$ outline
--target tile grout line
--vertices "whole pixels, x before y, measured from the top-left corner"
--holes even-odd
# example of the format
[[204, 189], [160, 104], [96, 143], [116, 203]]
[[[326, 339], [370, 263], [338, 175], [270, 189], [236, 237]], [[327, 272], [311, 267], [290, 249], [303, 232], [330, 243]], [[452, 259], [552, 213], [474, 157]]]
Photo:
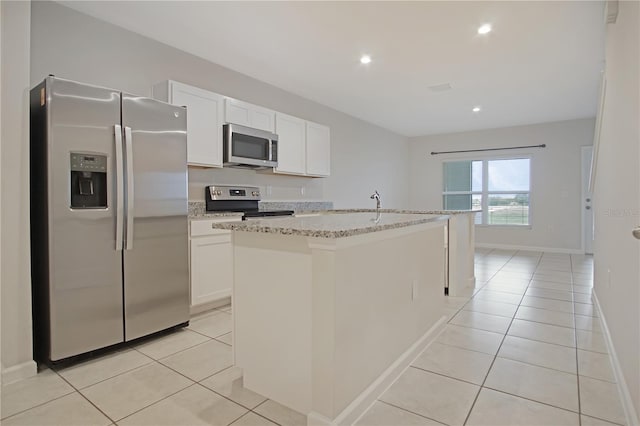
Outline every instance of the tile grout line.
[[119, 419], [115, 422], [114, 423], [121, 421], [134, 415], [138, 413], [171, 397], [187, 389], [196, 385], [198, 383], [191, 381], [194, 382], [190, 384], [185, 387], [178, 390], [166, 396], [143, 407], [138, 409], [127, 415]]
[[[102, 379], [90, 384], [83, 387], [77, 387], [68, 382], [75, 389], [79, 392], [95, 385], [102, 383], [111, 379], [125, 374], [144, 367], [148, 366], [157, 360], [155, 360], [147, 355], [138, 351], [131, 346], [127, 347], [131, 350], [138, 352], [150, 360], [144, 364], [134, 367], [118, 373], [106, 378]], [[56, 371], [63, 379], [65, 378], [62, 375]]]
[[[480, 394], [485, 386], [484, 385], [493, 367], [498, 356], [497, 356], [502, 346], [513, 321], [513, 318], [512, 318], [507, 329], [504, 334], [496, 352], [491, 363], [479, 388], [463, 422], [463, 425], [466, 425], [476, 404]], [[500, 269], [506, 265], [515, 255], [518, 252], [516, 251], [505, 263]], [[524, 296], [523, 294], [521, 301]]]
[[158, 359], [153, 358], [149, 355], [148, 355], [141, 351], [137, 348], [133, 347], [131, 348], [155, 361], [163, 365], [166, 365], [159, 361], [173, 356], [184, 352], [188, 350], [192, 349], [210, 342], [210, 341], [215, 340], [219, 343], [226, 344], [208, 336], [196, 333], [208, 338], [208, 340], [200, 342], [192, 346], [185, 348], [179, 350], [168, 355], [162, 357]]
[[233, 426], [233, 424], [242, 418], [246, 416], [251, 413], [252, 414], [254, 414], [276, 425], [281, 426], [283, 426], [273, 420], [270, 419], [259, 413], [252, 411], [254, 410], [249, 410], [240, 417], [232, 422], [232, 423], [227, 426]]
[[[582, 426], [582, 409], [581, 405], [580, 382], [580, 368], [578, 347], [577, 336], [577, 327], [574, 331], [574, 342], [576, 346], [575, 354], [576, 364], [576, 381], [577, 389], [578, 409], [579, 413], [578, 416], [579, 426]], [[572, 289], [573, 287], [573, 258], [570, 254], [570, 263], [572, 274]], [[576, 325], [575, 310], [575, 306], [573, 306], [574, 310], [573, 315], [574, 325]], [[572, 298], [572, 306], [574, 302], [575, 304], [575, 299]]]
[[580, 416], [579, 412], [545, 402], [540, 401], [532, 399], [531, 398], [506, 392], [503, 390], [497, 389], [490, 387], [485, 386], [484, 389], [488, 389], [492, 391], [498, 392], [502, 394], [512, 396], [517, 398], [522, 399], [550, 407], [561, 410], [571, 413], [576, 414]]
[[233, 403], [238, 405], [250, 411], [251, 411], [264, 403], [270, 399], [263, 396], [264, 395], [257, 394], [255, 395], [259, 395], [266, 399], [261, 402], [253, 408], [251, 408], [238, 402], [223, 394], [202, 384], [202, 382], [220, 373], [232, 368], [236, 365], [231, 365], [233, 366], [228, 367], [213, 374], [201, 380], [196, 382], [198, 384], [208, 390]]
[[[193, 379], [189, 377], [169, 366], [165, 364], [160, 362], [160, 360], [154, 360], [152, 361], [170, 370], [192, 382], [191, 384], [175, 392], [152, 403], [122, 418], [121, 420], [149, 407], [158, 403], [170, 397], [195, 385], [199, 385], [204, 388], [228, 400], [233, 403], [238, 405], [250, 411], [250, 409], [211, 389], [201, 384], [200, 382], [209, 378], [223, 371], [233, 367], [233, 365], [224, 368], [204, 378], [199, 381]], [[208, 342], [203, 342], [195, 346], [198, 346]], [[185, 350], [174, 353], [174, 355], [178, 353], [183, 352]], [[173, 355], [166, 356], [162, 359], [172, 356]], [[210, 338], [211, 341], [215, 339]], [[133, 349], [137, 351], [134, 347]], [[235, 421], [239, 419], [235, 419]]]
[[[178, 371], [172, 367], [165, 364], [160, 361], [163, 359], [165, 359], [170, 357], [174, 355], [204, 344], [209, 342], [203, 342], [191, 348], [186, 349], [175, 353], [176, 354], [169, 355], [166, 357], [164, 357], [159, 360], [152, 360], [156, 363], [170, 370], [191, 381], [194, 383], [199, 383], [198, 381], [191, 378], [182, 373], [183, 372]], [[215, 373], [211, 375], [216, 374], [230, 367], [224, 367], [226, 368], [220, 370]]]
[[442, 425], [447, 425], [447, 424], [435, 419], [426, 416], [408, 409], [396, 405], [376, 398], [376, 402], [379, 402], [390, 406], [401, 410], [418, 416], [422, 418], [428, 419]]
[[[63, 395], [51, 399], [6, 417], [5, 417], [0, 420], [5, 420], [9, 418], [46, 404], [72, 394], [75, 392], [79, 393], [82, 397], [88, 400], [91, 404], [95, 406], [91, 401], [86, 398], [82, 392], [83, 390], [93, 386], [124, 374], [149, 365], [156, 361], [145, 354], [141, 354], [150, 359], [150, 361], [142, 365], [132, 368], [109, 377], [90, 384], [81, 388], [75, 386], [55, 369], [48, 365], [47, 368], [58, 376], [72, 388], [72, 391]], [[96, 408], [104, 414], [113, 422], [114, 421], [96, 406]], [[127, 345], [126, 347], [131, 350], [136, 350], [132, 347]], [[114, 354], [118, 352], [117, 351], [112, 353]]]
[[[33, 409], [70, 395], [77, 393], [94, 407], [112, 423], [114, 424], [141, 411], [197, 384], [206, 389], [216, 394], [245, 409], [249, 412], [251, 409], [228, 398], [190, 378], [178, 371], [172, 368], [142, 352], [132, 345], [127, 345], [124, 347], [137, 352], [150, 360], [144, 364], [119, 373], [112, 376], [80, 388], [76, 387], [56, 370], [52, 368], [49, 369], [59, 377], [73, 389], [70, 392], [42, 403], [16, 413], [1, 420], [5, 420], [9, 418], [26, 412]], [[165, 367], [189, 380], [192, 383], [183, 388], [145, 406], [118, 420], [113, 419], [85, 395], [82, 391], [87, 389], [93, 386], [142, 368], [150, 366], [154, 363]], [[222, 344], [229, 345], [201, 333], [195, 333], [205, 336], [208, 340], [181, 350], [162, 358], [164, 359], [213, 340]], [[201, 380], [204, 380], [229, 368], [234, 367], [232, 365], [214, 373]], [[232, 421], [237, 421], [240, 417]]]
[[[513, 320], [512, 320], [508, 329], [504, 336], [499, 348], [489, 369], [481, 387], [482, 388], [492, 389], [492, 388], [485, 386], [486, 380], [490, 371], [494, 364], [496, 359], [498, 358], [498, 354], [507, 336]], [[473, 403], [466, 420], [465, 421], [465, 425], [476, 403], [479, 393]], [[561, 407], [558, 407], [538, 401], [530, 400], [535, 402], [544, 404], [552, 407], [561, 409], [573, 412], [573, 411], [565, 409]], [[518, 395], [514, 395], [507, 392], [496, 390], [498, 389], [493, 389], [494, 390], [520, 398], [529, 399]], [[574, 328], [574, 343], [576, 343], [575, 350], [576, 348], [576, 354], [578, 349], [575, 335], [577, 329]], [[524, 294], [521, 299], [520, 305], [518, 305], [518, 310], [521, 305], [523, 298], [524, 300]], [[542, 260], [542, 255], [539, 260], [538, 266]], [[573, 303], [573, 292], [571, 292], [572, 296], [572, 305]], [[576, 369], [576, 377], [578, 377], [578, 372]], [[580, 416], [581, 412], [576, 413]], [[554, 343], [542, 342], [545, 343], [552, 344]], [[547, 367], [538, 366], [538, 367], [547, 368]], [[551, 370], [560, 371], [560, 370], [551, 369]], [[533, 277], [530, 282], [534, 281]], [[525, 363], [531, 365], [536, 365], [534, 364]], [[562, 345], [556, 345], [559, 346], [564, 346]], [[532, 338], [528, 340], [533, 340]], [[570, 260], [571, 263], [571, 257]], [[523, 361], [518, 361], [521, 362]], [[566, 373], [569, 374], [571, 373]], [[580, 411], [580, 406], [579, 409]]]
[[40, 407], [49, 403], [63, 398], [67, 396], [71, 395], [76, 392], [79, 392], [72, 387], [73, 389], [69, 392], [64, 394], [48, 400], [44, 402], [39, 403], [33, 406], [17, 412], [8, 416], [4, 417], [0, 419], [0, 424], [5, 421], [11, 418], [29, 411], [36, 408]]
[[[202, 336], [206, 337], [211, 340], [216, 340], [217, 338], [227, 334], [231, 333], [232, 331], [227, 332], [222, 334], [215, 337], [212, 337], [201, 332], [191, 329], [188, 330], [191, 331]], [[223, 343], [225, 342], [220, 342]], [[203, 341], [202, 343], [204, 343]]]
[[476, 386], [481, 386], [477, 383], [455, 377], [442, 373], [435, 371], [429, 370], [418, 366], [412, 365], [408, 367], [412, 368], [425, 372], [443, 377], [464, 383]]
[[56, 371], [54, 372], [64, 381], [75, 390], [76, 394], [77, 393], [94, 407], [107, 418], [110, 422], [115, 424], [115, 420], [114, 420], [106, 413], [92, 401], [86, 396], [84, 394], [65, 378]]
[[284, 426], [279, 423], [263, 415], [258, 412], [254, 411], [256, 409], [267, 402], [270, 399], [266, 399], [266, 400], [257, 405], [255, 408], [249, 411], [278, 425], [279, 426]]
[[[539, 341], [539, 342], [553, 345], [558, 346], [570, 348], [576, 350], [576, 369], [575, 373], [571, 373], [560, 370], [550, 368], [548, 369], [563, 372], [569, 374], [575, 374], [577, 379], [578, 377], [577, 354], [579, 349], [577, 343], [577, 335], [578, 331], [583, 331], [585, 332], [596, 333], [592, 330], [586, 330], [580, 329], [576, 327], [568, 327], [556, 324], [542, 323], [543, 324], [572, 329], [574, 330], [574, 334], [575, 346], [570, 347], [563, 345], [559, 345], [554, 343]], [[542, 309], [553, 312], [557, 312], [564, 313], [572, 315], [572, 320], [573, 318], [575, 324], [575, 316], [578, 315], [574, 310], [575, 308], [574, 304], [582, 302], [576, 302], [574, 299], [573, 283], [569, 284], [573, 287], [569, 293], [571, 294], [571, 301], [565, 301], [571, 303], [572, 307], [572, 312], [566, 312], [550, 310], [551, 309], [537, 308], [538, 309]], [[500, 349], [509, 331], [510, 327], [505, 334], [501, 343], [500, 348], [498, 348], [498, 351], [494, 357], [494, 360], [489, 370], [490, 371], [493, 366], [493, 363], [498, 356]], [[575, 411], [569, 410], [565, 408], [559, 407], [549, 404], [542, 402], [531, 400], [537, 403], [548, 405], [552, 407], [571, 412], [575, 413]], [[465, 310], [465, 308], [469, 306], [472, 301], [475, 297], [475, 293], [458, 311]], [[495, 391], [501, 392], [521, 398], [528, 399], [528, 398], [517, 395], [514, 395], [507, 392], [502, 391], [495, 389]], [[522, 302], [524, 298], [524, 294], [521, 298], [520, 303], [517, 307], [518, 310], [522, 306]], [[579, 405], [577, 413], [579, 417], [582, 414], [580, 406]], [[478, 396], [476, 396], [476, 399], [473, 404], [469, 413], [470, 414], [474, 407]], [[490, 390], [491, 388], [484, 386], [484, 382], [486, 382], [486, 377], [488, 377], [488, 372], [481, 388], [485, 387]], [[582, 316], [592, 318], [598, 318], [591, 315], [580, 315]], [[536, 280], [532, 277], [527, 288], [530, 287], [532, 281]], [[544, 368], [549, 368], [547, 367], [539, 366], [535, 364], [524, 363], [527, 364], [532, 365]], [[518, 319], [514, 316], [518, 313], [515, 313], [511, 323], [513, 323], [513, 319]], [[538, 341], [533, 339], [523, 338], [527, 340]], [[524, 321], [529, 321], [531, 320], [526, 319], [519, 319]], [[538, 263], [539, 264], [542, 259], [540, 256]], [[464, 325], [454, 324], [452, 325], [456, 325], [464, 327]], [[532, 322], [541, 323], [538, 321], [531, 321]], [[460, 348], [466, 350], [471, 350], [466, 348]], [[599, 352], [591, 351], [590, 352], [598, 353]], [[457, 347], [454, 345], [448, 345], [450, 346]], [[494, 302], [493, 299], [489, 301]], [[532, 297], [538, 297], [536, 296], [529, 296]], [[467, 328], [473, 328], [472, 326]], [[509, 261], [504, 264], [506, 265]], [[483, 300], [481, 299], [475, 299], [478, 300]], [[571, 263], [571, 268], [573, 265]], [[487, 283], [491, 282], [489, 280]], [[553, 289], [550, 290], [554, 291]], [[532, 274], [533, 275], [536, 273]], [[501, 290], [496, 290], [499, 291]], [[524, 337], [519, 337], [522, 338]], [[445, 344], [447, 343], [442, 343]], [[480, 351], [475, 351], [478, 352]], [[518, 361], [521, 362], [523, 361]], [[450, 376], [445, 376], [448, 377]], [[579, 399], [579, 394], [578, 397]], [[468, 421], [468, 416], [467, 419]]]

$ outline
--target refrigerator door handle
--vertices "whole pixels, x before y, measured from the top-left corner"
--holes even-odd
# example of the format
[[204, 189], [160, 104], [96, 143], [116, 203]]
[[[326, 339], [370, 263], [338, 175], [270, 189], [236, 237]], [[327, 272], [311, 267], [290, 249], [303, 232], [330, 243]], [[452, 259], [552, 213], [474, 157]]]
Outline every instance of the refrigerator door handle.
[[122, 133], [121, 125], [115, 123], [114, 128], [115, 137], [116, 175], [116, 224], [115, 247], [115, 251], [121, 251], [123, 248], [123, 232], [124, 210], [124, 182], [123, 175], [124, 171], [123, 166], [123, 156]]
[[124, 137], [126, 154], [126, 185], [127, 203], [126, 236], [125, 249], [129, 250], [133, 249], [133, 240], [134, 202], [134, 192], [133, 169], [132, 135], [132, 131], [129, 126], [125, 126], [125, 139]]

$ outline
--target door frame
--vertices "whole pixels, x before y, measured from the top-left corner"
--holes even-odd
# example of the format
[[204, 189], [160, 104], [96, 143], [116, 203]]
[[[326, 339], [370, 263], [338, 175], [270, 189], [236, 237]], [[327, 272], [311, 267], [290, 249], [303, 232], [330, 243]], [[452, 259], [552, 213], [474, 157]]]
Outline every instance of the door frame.
[[[594, 219], [593, 208], [593, 195], [589, 190], [591, 175], [593, 171], [592, 167], [593, 145], [581, 146], [581, 197], [580, 201], [581, 215], [581, 248], [583, 253], [588, 254], [593, 254]], [[591, 228], [591, 239], [587, 238], [588, 228]], [[587, 199], [592, 200], [587, 203]], [[587, 206], [592, 208], [586, 209]]]

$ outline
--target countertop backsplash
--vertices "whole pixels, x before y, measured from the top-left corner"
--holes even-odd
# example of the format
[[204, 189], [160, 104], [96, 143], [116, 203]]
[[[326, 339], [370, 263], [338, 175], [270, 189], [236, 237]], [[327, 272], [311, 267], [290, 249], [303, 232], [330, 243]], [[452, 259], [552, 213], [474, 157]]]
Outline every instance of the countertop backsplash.
[[[329, 201], [305, 200], [295, 201], [297, 200], [277, 201], [270, 201], [269, 200], [259, 202], [259, 209], [263, 211], [284, 210], [292, 210], [297, 213], [312, 211], [324, 211], [333, 209], [333, 202]], [[204, 201], [190, 201], [188, 203], [188, 213], [191, 218], [197, 217], [238, 215], [238, 213], [211, 213], [206, 211], [206, 206]]]
[[269, 172], [240, 169], [226, 167], [221, 169], [189, 167], [188, 172], [189, 183], [188, 196], [190, 201], [204, 201], [204, 188], [209, 185], [217, 184], [222, 185], [255, 186], [260, 189], [262, 199], [269, 200], [324, 200], [324, 179], [282, 175], [275, 175]]

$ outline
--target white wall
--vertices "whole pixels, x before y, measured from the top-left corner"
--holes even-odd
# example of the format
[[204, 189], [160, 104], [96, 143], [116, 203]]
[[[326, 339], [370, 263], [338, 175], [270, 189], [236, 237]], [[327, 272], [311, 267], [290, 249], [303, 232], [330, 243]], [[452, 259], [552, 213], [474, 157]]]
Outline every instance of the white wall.
[[29, 226], [28, 145], [28, 114], [30, 18], [30, 1], [1, 1], [0, 5], [1, 11], [1, 117], [1, 181], [2, 211], [1, 222], [2, 244], [1, 293], [1, 317], [2, 335], [1, 346], [3, 370], [2, 375], [4, 381], [9, 381], [35, 373], [35, 364], [32, 360], [32, 347], [29, 245]]
[[34, 2], [32, 7], [31, 84], [35, 85], [48, 74], [121, 89], [140, 95], [150, 95], [152, 85], [163, 80], [172, 79], [247, 101], [309, 120], [328, 125], [331, 129], [332, 146], [331, 159], [331, 178], [321, 179], [284, 176], [269, 176], [250, 171], [225, 169], [221, 170], [190, 169], [190, 193], [192, 197], [204, 197], [203, 186], [209, 183], [244, 183], [272, 187], [271, 199], [324, 199], [334, 201], [337, 207], [372, 207], [373, 203], [368, 196], [377, 188], [384, 196], [384, 206], [388, 208], [402, 208], [408, 205], [408, 140], [404, 137], [202, 59], [51, 2]]
[[[2, 123], [1, 140], [2, 230], [1, 313], [3, 379], [10, 380], [36, 372], [32, 358], [29, 236], [28, 89], [50, 74], [95, 84], [118, 88], [141, 95], [150, 95], [152, 84], [168, 79], [173, 79], [248, 101], [330, 126], [332, 133], [332, 176], [327, 179], [259, 175], [251, 171], [190, 169], [191, 194], [202, 194], [201, 186], [212, 182], [243, 183], [274, 187], [271, 198], [320, 198], [334, 201], [339, 208], [373, 206], [369, 196], [376, 187], [385, 195], [385, 207], [407, 208], [408, 200], [408, 139], [246, 76], [51, 2], [1, 1], [2, 30]], [[301, 187], [305, 187], [305, 196], [299, 195]]]
[[[640, 224], [640, 134], [638, 121], [640, 116], [639, 54], [640, 20], [638, 2], [620, 2], [617, 23], [607, 25], [606, 58], [606, 71], [607, 87], [602, 119], [602, 126], [594, 192], [595, 239], [594, 244], [594, 270], [595, 292], [608, 328], [629, 394], [625, 400], [635, 404], [635, 412], [640, 413], [640, 243], [631, 234], [632, 229]], [[627, 419], [632, 424], [638, 424], [640, 419]]]
[[[410, 205], [412, 209], [441, 209], [443, 181], [442, 161], [456, 159], [479, 159], [489, 157], [531, 155], [531, 228], [476, 226], [476, 243], [481, 244], [575, 251], [580, 250], [582, 242], [581, 219], [581, 146], [592, 144], [593, 138], [594, 118], [449, 134], [410, 138]], [[444, 151], [533, 145], [546, 144], [546, 148], [527, 149], [479, 153], [430, 155], [431, 151]]]

